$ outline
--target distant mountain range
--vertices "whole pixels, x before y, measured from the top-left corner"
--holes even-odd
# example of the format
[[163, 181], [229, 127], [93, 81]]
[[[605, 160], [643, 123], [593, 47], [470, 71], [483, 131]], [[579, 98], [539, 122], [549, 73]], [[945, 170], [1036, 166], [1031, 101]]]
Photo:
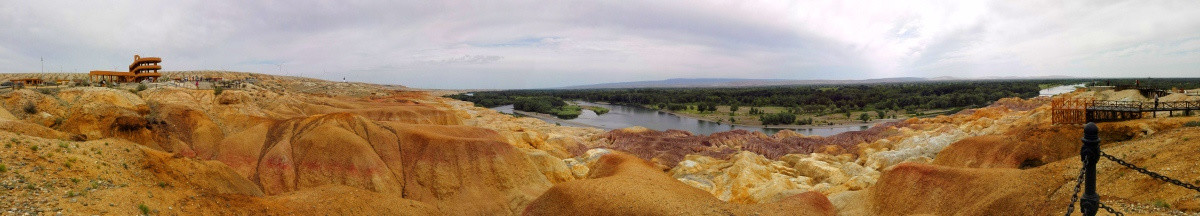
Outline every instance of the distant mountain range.
[[701, 88], [724, 87], [747, 87], [770, 86], [803, 85], [842, 84], [898, 83], [907, 82], [938, 81], [967, 80], [991, 80], [1014, 79], [1069, 79], [1074, 77], [1064, 76], [1016, 77], [1015, 76], [1003, 77], [962, 78], [945, 76], [936, 78], [904, 77], [875, 79], [853, 80], [803, 80], [781, 79], [750, 79], [728, 78], [680, 78], [650, 81], [643, 81], [608, 83], [561, 87], [558, 89], [593, 89], [616, 88]]

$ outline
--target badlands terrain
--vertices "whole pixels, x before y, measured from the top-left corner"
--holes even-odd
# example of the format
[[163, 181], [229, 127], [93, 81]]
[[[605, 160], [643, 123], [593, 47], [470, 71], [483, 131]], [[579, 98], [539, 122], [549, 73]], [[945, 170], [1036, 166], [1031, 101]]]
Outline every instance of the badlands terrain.
[[[1049, 98], [998, 100], [990, 106], [932, 118], [916, 118], [884, 124], [867, 130], [816, 138], [786, 131], [771, 136], [739, 130], [700, 136], [677, 130], [655, 131], [638, 127], [612, 130], [558, 126], [531, 118], [518, 118], [427, 92], [399, 87], [241, 73], [185, 72], [168, 75], [216, 75], [260, 80], [218, 93], [169, 85], [155, 85], [143, 91], [97, 87], [69, 87], [47, 92], [28, 88], [0, 94], [0, 214], [128, 215], [141, 214], [192, 215], [344, 215], [896, 215], [901, 214], [1048, 215], [1065, 213], [1079, 171], [1080, 125], [1051, 125]], [[1200, 151], [1200, 127], [1183, 126], [1198, 117], [1153, 118], [1100, 124], [1103, 151], [1139, 165], [1190, 183], [1200, 183], [1200, 172], [1194, 167]], [[1200, 193], [1158, 181], [1106, 160], [1098, 164], [1098, 191], [1103, 202], [1129, 214], [1197, 214], [1200, 210]], [[1147, 100], [1127, 92], [1076, 92], [1057, 97]], [[1170, 95], [1170, 100], [1190, 100], [1186, 95]]]

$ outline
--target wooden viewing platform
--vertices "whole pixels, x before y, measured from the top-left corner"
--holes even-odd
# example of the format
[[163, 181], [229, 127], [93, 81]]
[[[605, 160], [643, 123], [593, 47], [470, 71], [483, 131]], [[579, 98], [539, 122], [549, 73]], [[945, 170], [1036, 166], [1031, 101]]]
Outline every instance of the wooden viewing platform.
[[1098, 122], [1119, 121], [1143, 118], [1145, 112], [1151, 112], [1156, 117], [1157, 112], [1168, 111], [1166, 112], [1183, 111], [1185, 115], [1190, 115], [1192, 110], [1200, 110], [1200, 101], [1153, 102], [1127, 101], [1114, 101], [1058, 98], [1052, 101], [1052, 120], [1054, 124], [1082, 124], [1088, 122]]
[[144, 80], [155, 81], [162, 76], [158, 71], [162, 69], [159, 64], [163, 59], [156, 57], [142, 57], [138, 55], [134, 55], [134, 61], [129, 66], [129, 71], [125, 72], [115, 71], [93, 71], [89, 72], [89, 82], [104, 81], [108, 83], [121, 82], [139, 82]]

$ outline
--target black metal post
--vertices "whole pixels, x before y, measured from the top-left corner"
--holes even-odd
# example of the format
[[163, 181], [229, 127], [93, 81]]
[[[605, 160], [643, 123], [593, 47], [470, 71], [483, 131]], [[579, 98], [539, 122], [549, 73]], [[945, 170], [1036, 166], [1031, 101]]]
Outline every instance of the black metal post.
[[1100, 140], [1098, 136], [1098, 127], [1093, 123], [1089, 122], [1084, 128], [1084, 135], [1082, 139], [1083, 146], [1081, 148], [1081, 157], [1084, 162], [1085, 178], [1084, 193], [1080, 202], [1080, 209], [1084, 216], [1095, 216], [1099, 207], [1099, 196], [1096, 191], [1096, 164], [1099, 158], [1099, 144]]

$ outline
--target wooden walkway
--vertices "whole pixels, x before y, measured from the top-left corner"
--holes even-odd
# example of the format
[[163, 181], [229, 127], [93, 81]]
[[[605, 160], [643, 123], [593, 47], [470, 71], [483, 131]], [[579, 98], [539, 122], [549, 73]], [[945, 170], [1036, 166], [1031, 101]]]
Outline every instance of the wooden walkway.
[[1186, 115], [1190, 115], [1192, 110], [1200, 110], [1200, 101], [1156, 102], [1118, 101], [1088, 100], [1057, 98], [1052, 101], [1052, 120], [1054, 124], [1081, 124], [1089, 122], [1096, 122], [1119, 121], [1143, 118], [1145, 113], [1149, 112], [1152, 116], [1156, 117], [1157, 112], [1168, 112], [1181, 111]]

